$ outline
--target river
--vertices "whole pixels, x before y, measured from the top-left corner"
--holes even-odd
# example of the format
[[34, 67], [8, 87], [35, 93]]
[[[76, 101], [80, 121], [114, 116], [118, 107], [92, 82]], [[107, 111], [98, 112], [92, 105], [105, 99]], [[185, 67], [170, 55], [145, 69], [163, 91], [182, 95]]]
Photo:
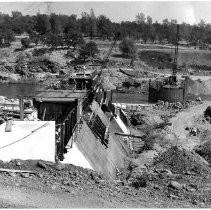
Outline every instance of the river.
[[3, 96], [9, 97], [13, 98], [19, 96], [32, 97], [36, 95], [41, 91], [46, 89], [47, 88], [42, 85], [38, 84], [18, 83], [0, 83], [0, 95]]
[[147, 104], [148, 102], [148, 95], [144, 95], [139, 93], [119, 93], [115, 92], [117, 93], [113, 93], [112, 100], [113, 103], [122, 103], [139, 104]]

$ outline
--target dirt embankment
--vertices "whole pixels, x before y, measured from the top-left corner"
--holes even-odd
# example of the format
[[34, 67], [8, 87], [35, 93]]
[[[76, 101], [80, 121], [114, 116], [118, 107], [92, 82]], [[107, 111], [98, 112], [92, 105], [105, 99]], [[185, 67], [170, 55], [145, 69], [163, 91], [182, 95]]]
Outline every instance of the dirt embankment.
[[[201, 75], [206, 74], [210, 75], [211, 68], [211, 64], [210, 59], [211, 55], [210, 51], [206, 50], [199, 50], [188, 49], [184, 50], [179, 50], [178, 57], [178, 66], [182, 68], [179, 70], [185, 71], [185, 69], [187, 69], [191, 71]], [[174, 49], [161, 49], [156, 48], [152, 49], [148, 49], [140, 50], [139, 54], [140, 60], [144, 61], [146, 64], [152, 67], [157, 68], [161, 70], [168, 69], [172, 69], [172, 63], [174, 55]]]
[[[209, 207], [211, 204], [207, 189], [202, 192], [203, 186], [200, 184], [201, 178], [194, 172], [190, 175], [186, 175], [181, 178], [181, 175], [173, 173], [174, 171], [166, 173], [156, 169], [151, 169], [145, 172], [144, 171], [134, 172], [128, 182], [123, 185], [121, 181], [116, 180], [107, 180], [100, 174], [96, 172], [67, 164], [56, 164], [49, 162], [27, 160], [29, 161], [18, 160], [14, 160], [10, 162], [0, 162], [0, 167], [6, 169], [12, 169], [4, 172], [0, 169], [0, 207], [7, 208], [60, 208], [141, 208], [146, 207], [150, 208], [197, 207]], [[172, 186], [172, 181], [178, 184]], [[190, 185], [194, 182], [194, 186]]]
[[191, 80], [190, 78], [188, 79], [187, 80], [187, 94], [196, 95], [207, 95], [207, 96], [211, 95], [211, 79], [203, 81], [199, 79], [200, 80]]

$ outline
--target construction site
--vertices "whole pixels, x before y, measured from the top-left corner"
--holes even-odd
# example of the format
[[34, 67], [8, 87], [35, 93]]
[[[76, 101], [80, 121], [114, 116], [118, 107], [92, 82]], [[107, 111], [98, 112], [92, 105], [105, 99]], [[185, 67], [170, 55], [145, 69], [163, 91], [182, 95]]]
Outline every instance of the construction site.
[[[85, 43], [95, 42], [98, 49], [92, 56], [90, 51], [86, 58], [79, 47], [53, 48], [41, 43], [25, 48], [21, 47], [23, 36], [29, 38], [29, 34], [16, 35], [9, 48], [5, 47], [0, 48], [0, 188], [0, 208], [207, 208], [211, 207], [211, 74], [209, 63], [203, 60], [210, 52], [206, 50], [199, 50], [184, 46], [180, 42], [180, 24], [175, 24], [175, 40], [172, 45], [164, 44], [149, 44], [136, 41], [137, 52], [131, 58], [121, 54], [121, 40], [118, 33], [110, 40], [101, 40], [97, 38], [84, 37]], [[50, 10], [51, 4], [47, 2], [47, 9]]]

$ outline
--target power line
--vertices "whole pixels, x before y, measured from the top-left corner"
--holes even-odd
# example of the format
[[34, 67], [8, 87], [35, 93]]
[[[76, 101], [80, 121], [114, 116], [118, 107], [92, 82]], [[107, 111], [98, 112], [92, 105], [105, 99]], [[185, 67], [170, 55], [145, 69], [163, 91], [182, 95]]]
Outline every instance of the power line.
[[31, 133], [24, 137], [11, 143], [1, 147], [0, 148], [1, 149], [8, 147], [23, 140], [25, 139], [40, 129], [47, 126], [48, 122], [44, 124], [36, 129], [32, 131], [31, 132]]

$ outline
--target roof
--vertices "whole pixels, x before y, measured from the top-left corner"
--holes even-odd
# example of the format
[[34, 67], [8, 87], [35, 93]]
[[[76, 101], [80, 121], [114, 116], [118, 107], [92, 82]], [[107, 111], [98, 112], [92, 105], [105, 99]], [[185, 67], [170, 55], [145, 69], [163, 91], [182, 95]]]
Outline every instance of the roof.
[[53, 101], [66, 102], [70, 102], [75, 100], [78, 99], [84, 98], [86, 95], [86, 91], [83, 92], [83, 91], [64, 90], [63, 90], [45, 90], [47, 91], [42, 91], [35, 97], [34, 97], [36, 101]]

